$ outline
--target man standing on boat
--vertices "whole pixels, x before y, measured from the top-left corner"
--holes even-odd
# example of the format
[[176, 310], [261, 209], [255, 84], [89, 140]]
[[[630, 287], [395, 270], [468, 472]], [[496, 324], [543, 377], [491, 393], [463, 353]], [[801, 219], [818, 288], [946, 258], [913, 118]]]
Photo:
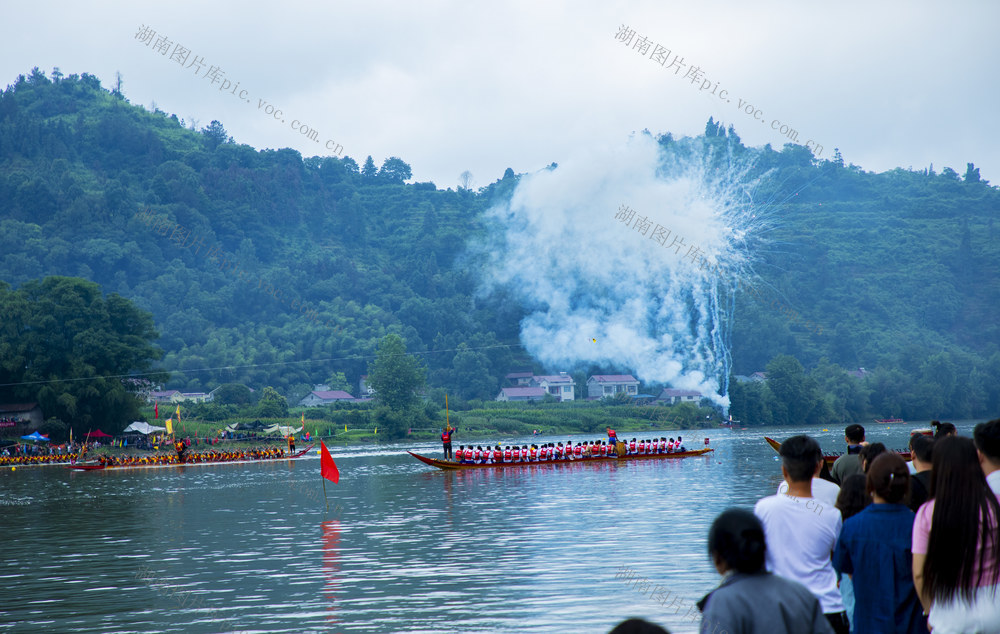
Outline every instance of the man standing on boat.
[[294, 456], [295, 450], [295, 439], [294, 435], [290, 433], [288, 437], [287, 436], [287, 441], [289, 449], [289, 454]]
[[452, 428], [448, 425], [442, 433], [441, 436], [441, 440], [443, 444], [444, 456], [446, 460], [452, 460], [452, 452], [451, 437], [456, 430]]
[[175, 451], [177, 452], [177, 457], [178, 463], [183, 464], [185, 461], [185, 454], [187, 447], [183, 441], [184, 440], [177, 440], [174, 444]]

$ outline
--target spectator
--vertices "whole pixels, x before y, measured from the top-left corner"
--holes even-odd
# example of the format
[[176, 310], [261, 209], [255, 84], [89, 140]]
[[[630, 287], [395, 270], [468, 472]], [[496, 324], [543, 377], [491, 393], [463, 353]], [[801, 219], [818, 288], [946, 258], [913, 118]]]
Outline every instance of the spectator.
[[768, 570], [788, 579], [801, 583], [818, 598], [824, 614], [836, 634], [848, 634], [849, 624], [830, 557], [840, 532], [842, 523], [840, 513], [832, 508], [825, 508], [814, 499], [812, 492], [812, 478], [820, 472], [823, 456], [817, 441], [807, 436], [801, 435], [789, 438], [781, 445], [782, 473], [788, 485], [788, 494], [765, 497], [756, 503], [754, 512], [764, 526], [768, 546], [766, 556]]
[[873, 462], [876, 457], [887, 451], [886, 446], [882, 443], [873, 443], [865, 446], [861, 451], [859, 455], [863, 474], [866, 473], [869, 465]]
[[957, 430], [954, 424], [948, 422], [942, 423], [935, 420], [931, 422], [931, 426], [935, 429], [934, 437], [933, 438], [935, 441], [943, 437], [951, 435], [957, 435]]
[[924, 609], [929, 615], [929, 625], [936, 634], [955, 632], [1000, 632], [1000, 560], [1000, 532], [998, 524], [1000, 501], [988, 487], [972, 440], [955, 435], [935, 440], [930, 493], [931, 499], [918, 510], [914, 524], [912, 542], [914, 583]]
[[637, 618], [631, 618], [621, 622], [612, 629], [608, 634], [670, 634], [669, 631], [656, 624]]
[[[853, 474], [846, 479], [840, 490], [835, 506], [841, 513], [843, 522], [857, 514], [870, 504], [872, 500], [867, 491], [867, 478], [865, 474]], [[854, 617], [855, 597], [852, 579], [847, 574], [840, 574], [838, 570], [839, 587], [852, 632], [856, 631], [854, 625]]]
[[930, 482], [932, 462], [932, 454], [934, 441], [928, 436], [921, 434], [914, 434], [910, 439], [911, 462], [914, 468], [914, 472], [910, 482], [910, 493], [908, 505], [911, 510], [917, 512], [919, 508], [929, 497]]
[[758, 632], [795, 634], [799, 632], [832, 632], [818, 600], [808, 589], [799, 583], [768, 572], [765, 567], [767, 549], [763, 526], [758, 518], [749, 511], [733, 508], [723, 512], [714, 521], [708, 534], [708, 550], [717, 571], [725, 577], [720, 585], [697, 604], [703, 613], [701, 632], [710, 633], [748, 634]]
[[974, 430], [974, 439], [981, 467], [986, 477], [987, 482], [994, 494], [1000, 495], [1000, 418], [984, 423], [979, 423]]
[[853, 617], [853, 628], [859, 632], [926, 634], [928, 630], [913, 583], [911, 544], [914, 513], [903, 504], [908, 492], [910, 476], [904, 460], [896, 453], [887, 452], [877, 457], [867, 471], [866, 490], [874, 502], [849, 519], [845, 520], [833, 557], [834, 566], [839, 572], [850, 575], [856, 598]]
[[857, 473], [862, 473], [859, 457], [860, 452], [865, 443], [865, 428], [858, 424], [852, 424], [845, 428], [845, 440], [848, 446], [847, 453], [839, 457], [835, 462], [831, 471], [834, 482], [840, 485], [851, 475]]

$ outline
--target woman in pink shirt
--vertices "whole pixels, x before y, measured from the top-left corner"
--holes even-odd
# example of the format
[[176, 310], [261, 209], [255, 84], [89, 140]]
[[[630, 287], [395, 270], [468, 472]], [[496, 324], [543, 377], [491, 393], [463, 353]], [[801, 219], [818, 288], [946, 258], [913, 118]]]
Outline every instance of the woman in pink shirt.
[[1000, 632], [1000, 530], [998, 524], [1000, 501], [988, 487], [978, 461], [975, 446], [971, 439], [958, 436], [946, 436], [935, 442], [929, 501], [919, 507], [913, 527], [912, 544], [914, 584], [933, 632], [939, 634], [966, 632]]

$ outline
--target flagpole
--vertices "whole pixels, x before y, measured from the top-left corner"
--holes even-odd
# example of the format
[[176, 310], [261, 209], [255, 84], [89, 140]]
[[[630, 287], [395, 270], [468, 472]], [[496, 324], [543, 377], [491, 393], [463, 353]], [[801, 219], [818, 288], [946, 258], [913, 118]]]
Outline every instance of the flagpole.
[[329, 504], [325, 488], [325, 480], [326, 479], [321, 476], [322, 483], [323, 485], [324, 497], [326, 501], [326, 508], [328, 512], [329, 510]]

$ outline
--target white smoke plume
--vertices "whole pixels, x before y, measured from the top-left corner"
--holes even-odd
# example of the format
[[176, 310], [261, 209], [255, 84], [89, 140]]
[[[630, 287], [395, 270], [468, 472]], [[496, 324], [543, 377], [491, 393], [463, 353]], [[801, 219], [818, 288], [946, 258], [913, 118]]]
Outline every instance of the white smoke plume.
[[[569, 369], [591, 364], [633, 373], [642, 380], [700, 392], [724, 408], [728, 408], [729, 342], [734, 281], [750, 271], [747, 241], [762, 223], [756, 218], [748, 165], [734, 159], [723, 139], [719, 145], [701, 139], [674, 141], [667, 152], [651, 136], [642, 133], [622, 145], [522, 177], [509, 202], [488, 212], [492, 238], [483, 246], [487, 256], [483, 290], [506, 286], [530, 312], [521, 324], [521, 341], [533, 356], [552, 369]], [[657, 224], [671, 233], [662, 245], [652, 236]], [[635, 211], [627, 224], [615, 216], [624, 208]], [[643, 235], [641, 217], [652, 223]]]

